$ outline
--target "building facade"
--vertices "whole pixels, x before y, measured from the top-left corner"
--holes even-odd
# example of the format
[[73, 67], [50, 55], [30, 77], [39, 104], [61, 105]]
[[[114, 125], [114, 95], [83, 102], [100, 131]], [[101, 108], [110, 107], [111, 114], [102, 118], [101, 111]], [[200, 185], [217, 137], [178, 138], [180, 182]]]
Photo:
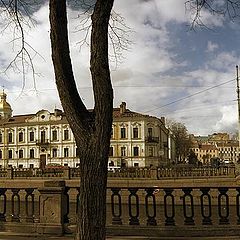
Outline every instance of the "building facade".
[[198, 159], [202, 164], [209, 164], [211, 163], [211, 159], [220, 157], [219, 156], [219, 151], [217, 147], [217, 146], [210, 144], [200, 144], [196, 145], [192, 148], [191, 148], [194, 152]]
[[123, 167], [131, 167], [160, 166], [169, 164], [170, 158], [174, 158], [174, 151], [172, 150], [173, 144], [173, 138], [169, 131], [165, 126], [165, 119], [161, 117], [161, 119], [147, 115], [140, 114], [126, 109], [126, 104], [122, 103], [119, 108], [115, 108], [113, 111], [113, 124], [109, 160], [110, 166]]
[[[1, 116], [0, 123], [0, 166], [5, 168], [10, 166], [14, 167], [33, 168], [43, 168], [47, 165], [60, 165], [73, 167], [77, 167], [80, 162], [76, 145], [73, 134], [67, 121], [64, 113], [56, 108], [52, 114], [47, 110], [41, 110], [34, 114], [12, 116], [12, 111], [11, 107], [6, 100], [6, 95], [3, 91], [0, 95], [0, 112]], [[170, 157], [174, 157], [174, 151], [171, 147], [173, 140], [168, 130], [165, 126], [164, 119], [162, 119], [130, 111], [126, 107], [126, 103], [122, 103], [119, 108], [114, 108], [113, 113], [113, 120], [111, 144], [109, 154], [109, 167], [138, 167], [167, 165], [170, 161]]]
[[192, 150], [194, 151], [200, 161], [204, 163], [203, 158], [206, 159], [217, 157], [218, 158], [223, 162], [228, 163], [235, 163], [239, 161], [239, 154], [240, 156], [239, 147], [239, 143], [236, 139], [231, 139], [228, 133], [214, 133], [214, 134], [206, 136], [192, 136], [193, 144]]

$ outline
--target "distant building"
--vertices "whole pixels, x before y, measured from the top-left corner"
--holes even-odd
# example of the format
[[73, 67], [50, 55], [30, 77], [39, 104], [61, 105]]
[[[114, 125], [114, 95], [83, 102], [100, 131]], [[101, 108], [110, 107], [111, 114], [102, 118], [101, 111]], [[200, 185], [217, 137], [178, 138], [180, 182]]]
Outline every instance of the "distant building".
[[[192, 137], [193, 141], [193, 148], [192, 148], [199, 158], [200, 161], [204, 160], [202, 159], [203, 153], [205, 159], [207, 153], [210, 158], [211, 153], [217, 154], [218, 155], [214, 157], [218, 157], [221, 160], [227, 162], [237, 162], [239, 158], [239, 144], [237, 140], [232, 140], [229, 135], [228, 133], [214, 133], [214, 134], [206, 136], [196, 136]], [[207, 152], [203, 149], [208, 148], [208, 152]], [[200, 146], [204, 146], [203, 147], [200, 152]], [[209, 146], [213, 146], [211, 148], [211, 150]], [[215, 148], [215, 152], [213, 151]]]
[[204, 164], [208, 164], [212, 161], [209, 161], [213, 158], [218, 158], [219, 156], [219, 150], [218, 150], [217, 146], [209, 144], [198, 144], [194, 146], [193, 147], [192, 149], [196, 155], [198, 159], [198, 160]]
[[[77, 167], [80, 161], [77, 153], [77, 149], [73, 134], [67, 121], [64, 113], [56, 108], [52, 114], [47, 110], [40, 110], [35, 114], [31, 114], [12, 116], [12, 111], [11, 107], [6, 100], [6, 95], [3, 91], [0, 95], [0, 167], [6, 167], [10, 166], [15, 167], [33, 168], [38, 167], [43, 168], [49, 164], [58, 164], [73, 167]], [[122, 103], [120, 108], [114, 108], [113, 113], [113, 120], [111, 144], [109, 154], [109, 166], [114, 167], [138, 167], [166, 165], [170, 162], [170, 157], [174, 158], [173, 139], [169, 131], [165, 126], [164, 118], [158, 118], [138, 113], [131, 111], [126, 108], [126, 103]]]

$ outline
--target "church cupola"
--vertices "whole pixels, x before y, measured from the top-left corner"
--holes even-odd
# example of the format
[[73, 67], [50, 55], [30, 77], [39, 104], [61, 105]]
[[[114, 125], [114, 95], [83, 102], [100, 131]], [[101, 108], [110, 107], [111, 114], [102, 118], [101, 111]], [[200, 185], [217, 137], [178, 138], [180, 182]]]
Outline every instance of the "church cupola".
[[6, 100], [7, 95], [6, 94], [3, 89], [2, 92], [0, 94], [0, 119], [6, 119], [11, 118], [12, 114], [12, 110], [10, 105]]

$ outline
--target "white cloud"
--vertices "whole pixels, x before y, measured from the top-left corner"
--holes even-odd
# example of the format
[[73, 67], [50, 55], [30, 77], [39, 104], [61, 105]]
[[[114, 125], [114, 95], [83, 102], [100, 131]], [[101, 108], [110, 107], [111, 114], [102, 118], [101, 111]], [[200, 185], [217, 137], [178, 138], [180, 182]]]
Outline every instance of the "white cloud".
[[209, 52], [213, 52], [220, 47], [217, 45], [219, 44], [215, 43], [211, 42], [213, 41], [208, 41], [207, 46], [207, 50], [205, 50]]
[[[197, 59], [183, 56], [183, 63], [177, 59], [178, 53], [169, 50], [178, 44], [178, 37], [167, 24], [171, 22], [182, 28], [185, 23], [190, 23], [189, 15], [185, 15], [184, 0], [174, 0], [148, 1], [133, 0], [129, 1], [115, 1], [115, 8], [126, 20], [126, 24], [134, 30], [131, 37], [134, 43], [129, 51], [124, 53], [125, 58], [117, 70], [111, 72], [114, 87], [114, 105], [118, 106], [122, 101], [127, 101], [127, 107], [133, 110], [158, 116], [173, 117], [177, 120], [185, 122], [190, 132], [210, 134], [212, 130], [217, 131], [236, 125], [235, 117], [229, 123], [226, 112], [232, 116], [234, 112], [234, 106], [232, 100], [236, 99], [235, 89], [231, 87], [234, 83], [211, 90], [182, 101], [163, 107], [165, 105], [210, 87], [234, 78], [233, 65], [240, 60], [238, 55], [225, 49], [221, 52], [218, 44], [211, 40], [207, 40], [207, 50], [215, 53], [210, 55], [209, 60], [201, 59], [202, 66], [195, 65], [194, 70], [189, 67]], [[27, 39], [32, 45], [44, 58], [34, 57], [36, 71], [42, 75], [37, 77], [37, 92], [33, 92], [33, 83], [30, 71], [26, 76], [26, 91], [19, 97], [21, 89], [21, 74], [14, 72], [9, 72], [7, 77], [1, 75], [1, 84], [4, 84], [8, 93], [8, 97], [15, 114], [32, 113], [44, 108], [51, 110], [56, 106], [60, 106], [59, 100], [55, 84], [51, 56], [49, 34], [48, 5], [44, 7], [34, 14], [39, 24], [27, 34]], [[81, 33], [75, 31], [80, 21], [76, 18], [78, 11], [69, 10], [69, 20], [70, 47], [75, 78], [81, 95], [88, 108], [93, 108], [93, 98], [91, 86], [91, 77], [89, 67], [89, 51], [88, 47], [83, 47], [80, 52], [77, 43], [81, 38]], [[14, 56], [10, 42], [12, 35], [4, 35], [0, 44], [0, 64], [7, 64]], [[216, 19], [207, 13], [203, 13], [203, 17], [213, 26], [221, 26], [223, 19]], [[197, 41], [187, 47], [198, 49], [199, 42]], [[190, 68], [184, 71], [184, 67]]]
[[220, 110], [222, 116], [220, 120], [216, 122], [216, 124], [214, 128], [217, 131], [225, 131], [231, 133], [235, 133], [237, 130], [236, 123], [238, 119], [237, 112], [237, 107], [235, 106], [223, 106]]

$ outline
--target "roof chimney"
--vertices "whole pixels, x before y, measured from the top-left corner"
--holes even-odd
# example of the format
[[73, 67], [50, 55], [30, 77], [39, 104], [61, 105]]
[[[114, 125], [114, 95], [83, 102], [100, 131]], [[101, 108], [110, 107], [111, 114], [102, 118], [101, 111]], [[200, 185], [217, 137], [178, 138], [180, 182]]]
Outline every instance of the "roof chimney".
[[126, 102], [122, 102], [120, 106], [120, 114], [121, 114], [125, 113], [126, 109]]
[[164, 126], [166, 123], [165, 117], [161, 117], [161, 121], [163, 124]]

